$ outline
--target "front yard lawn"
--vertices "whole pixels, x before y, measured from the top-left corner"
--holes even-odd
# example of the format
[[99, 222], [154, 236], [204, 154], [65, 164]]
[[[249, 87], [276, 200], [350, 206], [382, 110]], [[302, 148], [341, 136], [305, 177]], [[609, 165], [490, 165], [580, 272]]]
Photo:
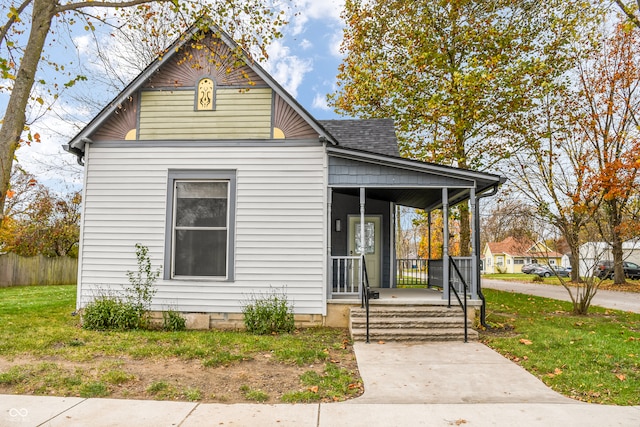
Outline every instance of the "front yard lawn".
[[640, 314], [604, 309], [592, 306], [588, 316], [571, 315], [572, 303], [514, 293], [485, 289], [484, 293], [487, 300], [487, 322], [495, 328], [481, 332], [481, 341], [534, 374], [550, 387], [564, 395], [579, 400], [593, 403], [623, 405], [640, 405]]
[[79, 318], [71, 315], [75, 308], [76, 286], [71, 286], [25, 287], [0, 288], [0, 393], [37, 394], [68, 396], [180, 400], [233, 403], [238, 402], [300, 402], [346, 400], [362, 393], [362, 387], [350, 339], [344, 330], [324, 328], [303, 329], [291, 334], [272, 336], [258, 336], [242, 332], [200, 331], [168, 332], [159, 331], [101, 332], [84, 330], [79, 325]]

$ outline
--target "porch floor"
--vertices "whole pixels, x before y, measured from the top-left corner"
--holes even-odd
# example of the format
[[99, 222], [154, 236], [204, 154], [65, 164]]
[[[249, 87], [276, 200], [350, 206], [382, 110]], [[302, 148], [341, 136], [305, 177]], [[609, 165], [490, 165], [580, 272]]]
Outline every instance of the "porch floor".
[[[442, 298], [443, 293], [441, 289], [435, 288], [373, 288], [371, 289], [379, 292], [379, 299], [370, 299], [370, 305], [447, 305], [448, 301]], [[329, 299], [328, 303], [347, 304], [360, 304], [360, 299], [351, 297]], [[467, 306], [479, 306], [483, 303], [479, 300], [468, 299]], [[453, 294], [451, 297], [451, 306], [459, 304]]]

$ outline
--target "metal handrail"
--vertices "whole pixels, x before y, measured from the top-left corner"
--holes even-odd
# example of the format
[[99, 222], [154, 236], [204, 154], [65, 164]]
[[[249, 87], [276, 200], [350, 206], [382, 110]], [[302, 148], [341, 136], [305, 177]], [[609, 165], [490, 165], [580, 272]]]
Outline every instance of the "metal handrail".
[[370, 289], [366, 267], [365, 258], [362, 254], [361, 267], [361, 304], [361, 308], [365, 308], [366, 318], [366, 343], [369, 343], [370, 327], [369, 315], [370, 315], [369, 309], [369, 305]]
[[464, 314], [464, 342], [467, 343], [468, 341], [468, 330], [467, 307], [467, 291], [468, 287], [466, 282], [462, 276], [454, 260], [450, 256], [449, 261], [449, 265], [452, 266], [463, 286], [464, 294], [464, 303], [462, 302], [458, 293], [454, 286], [450, 276], [448, 282], [449, 289], [448, 302], [448, 307], [451, 308], [451, 292], [452, 290], [455, 296], [463, 310]]

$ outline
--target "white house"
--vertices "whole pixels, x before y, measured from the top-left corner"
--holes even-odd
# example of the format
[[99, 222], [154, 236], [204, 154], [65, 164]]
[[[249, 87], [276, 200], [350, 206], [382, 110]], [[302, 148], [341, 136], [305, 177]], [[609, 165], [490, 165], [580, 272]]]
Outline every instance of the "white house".
[[[580, 275], [585, 276], [592, 275], [594, 267], [601, 261], [613, 261], [611, 246], [608, 242], [588, 242], [580, 246], [579, 250], [580, 256]], [[629, 240], [622, 243], [623, 255], [623, 260], [640, 264], [640, 240]]]
[[[167, 307], [207, 316], [212, 326], [238, 328], [243, 304], [249, 295], [275, 288], [285, 289], [299, 323], [322, 324], [344, 323], [343, 319], [332, 321], [331, 301], [359, 296], [362, 286], [358, 279], [364, 254], [371, 287], [394, 288], [396, 280], [394, 222], [395, 204], [431, 210], [448, 208], [468, 199], [476, 211], [480, 197], [504, 182], [500, 176], [400, 158], [392, 120], [316, 120], [258, 65], [248, 60], [239, 66], [231, 53], [236, 47], [227, 36], [210, 34], [202, 46], [194, 47], [187, 35], [139, 75], [65, 147], [85, 168], [77, 301], [79, 310], [104, 290], [116, 290], [127, 283], [126, 272], [136, 270], [135, 243], [147, 245], [153, 265], [163, 267], [152, 309], [161, 310]], [[472, 258], [471, 301], [479, 301], [478, 248]], [[447, 284], [450, 271], [446, 247], [440, 281]]]

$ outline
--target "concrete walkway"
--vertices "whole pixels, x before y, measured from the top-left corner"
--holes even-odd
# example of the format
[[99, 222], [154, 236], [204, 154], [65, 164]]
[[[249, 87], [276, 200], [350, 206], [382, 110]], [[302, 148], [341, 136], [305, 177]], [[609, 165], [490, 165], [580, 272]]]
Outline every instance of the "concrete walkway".
[[571, 400], [554, 392], [529, 373], [480, 343], [433, 343], [416, 345], [396, 343], [356, 343], [355, 351], [365, 388], [364, 396], [342, 403], [264, 405], [260, 404], [204, 404], [181, 402], [70, 398], [38, 396], [0, 395], [0, 426], [80, 426], [104, 427], [121, 426], [308, 426], [312, 427], [359, 426], [558, 426], [567, 427], [640, 426], [640, 406], [626, 407], [592, 405]]
[[[571, 301], [567, 290], [562, 286], [505, 281], [482, 278], [482, 287], [487, 288], [538, 296], [566, 301]], [[640, 293], [624, 292], [601, 290], [598, 291], [592, 301], [592, 305], [625, 311], [640, 313]]]

